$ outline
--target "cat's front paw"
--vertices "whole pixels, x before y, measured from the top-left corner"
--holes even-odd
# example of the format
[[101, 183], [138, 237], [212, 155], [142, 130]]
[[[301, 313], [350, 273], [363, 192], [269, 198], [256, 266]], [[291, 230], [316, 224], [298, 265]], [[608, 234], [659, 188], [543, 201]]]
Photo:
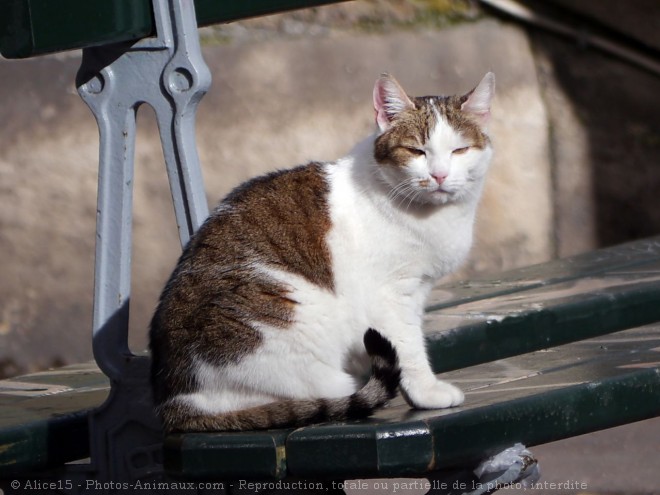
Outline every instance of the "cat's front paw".
[[404, 397], [410, 405], [418, 409], [437, 409], [453, 407], [457, 406], [463, 403], [465, 398], [464, 393], [457, 387], [444, 381], [436, 380], [431, 386], [413, 391], [404, 391]]

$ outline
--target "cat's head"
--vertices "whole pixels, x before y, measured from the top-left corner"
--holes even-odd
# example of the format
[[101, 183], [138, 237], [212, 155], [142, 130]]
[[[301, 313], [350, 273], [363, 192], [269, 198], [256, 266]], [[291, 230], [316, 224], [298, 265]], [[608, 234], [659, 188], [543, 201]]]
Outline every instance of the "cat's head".
[[391, 197], [406, 204], [415, 203], [439, 205], [471, 197], [480, 192], [482, 179], [486, 174], [492, 153], [487, 127], [490, 114], [490, 103], [494, 93], [495, 81], [494, 73], [489, 72], [473, 90], [462, 96], [441, 96], [409, 97], [391, 75], [382, 75], [376, 82], [373, 94], [376, 121], [379, 131], [374, 148], [374, 156], [378, 165], [378, 172], [391, 189]]

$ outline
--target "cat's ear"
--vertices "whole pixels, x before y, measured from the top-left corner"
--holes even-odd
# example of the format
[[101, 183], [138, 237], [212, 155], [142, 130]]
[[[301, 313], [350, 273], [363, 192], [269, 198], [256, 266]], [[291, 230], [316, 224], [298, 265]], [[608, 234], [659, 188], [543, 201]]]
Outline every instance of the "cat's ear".
[[375, 84], [373, 92], [373, 101], [375, 113], [375, 120], [382, 133], [389, 128], [393, 119], [401, 112], [405, 110], [415, 108], [413, 103], [399, 84], [393, 77], [388, 74], [382, 74]]
[[471, 92], [466, 95], [466, 99], [461, 106], [461, 110], [473, 116], [480, 125], [487, 125], [490, 115], [490, 109], [491, 101], [495, 91], [495, 77], [492, 72], [488, 72], [477, 86]]

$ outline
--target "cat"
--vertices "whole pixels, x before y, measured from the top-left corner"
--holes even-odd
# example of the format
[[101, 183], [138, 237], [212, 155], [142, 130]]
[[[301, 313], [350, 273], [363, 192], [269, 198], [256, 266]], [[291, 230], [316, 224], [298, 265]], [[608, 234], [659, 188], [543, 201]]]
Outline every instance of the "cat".
[[[236, 188], [219, 205], [190, 240], [163, 291], [150, 327], [154, 400], [166, 431], [231, 431], [299, 426], [318, 422], [366, 417], [394, 396], [398, 388], [409, 405], [422, 410], [458, 406], [465, 400], [460, 389], [435, 377], [428, 361], [422, 330], [424, 304], [435, 281], [457, 269], [471, 248], [474, 217], [493, 151], [487, 130], [495, 79], [490, 71], [473, 90], [462, 96], [409, 97], [393, 77], [384, 73], [376, 82], [373, 92], [376, 130], [345, 157], [331, 163], [313, 163], [255, 178]], [[372, 376], [360, 387], [371, 366]]]

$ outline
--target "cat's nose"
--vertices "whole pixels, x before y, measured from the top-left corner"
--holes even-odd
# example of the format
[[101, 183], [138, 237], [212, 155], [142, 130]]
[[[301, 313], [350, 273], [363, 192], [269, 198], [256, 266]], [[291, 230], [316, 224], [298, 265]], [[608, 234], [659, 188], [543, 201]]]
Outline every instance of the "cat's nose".
[[445, 180], [447, 176], [447, 174], [443, 174], [439, 173], [441, 174], [431, 174], [433, 178], [437, 183], [439, 185], [441, 185]]

